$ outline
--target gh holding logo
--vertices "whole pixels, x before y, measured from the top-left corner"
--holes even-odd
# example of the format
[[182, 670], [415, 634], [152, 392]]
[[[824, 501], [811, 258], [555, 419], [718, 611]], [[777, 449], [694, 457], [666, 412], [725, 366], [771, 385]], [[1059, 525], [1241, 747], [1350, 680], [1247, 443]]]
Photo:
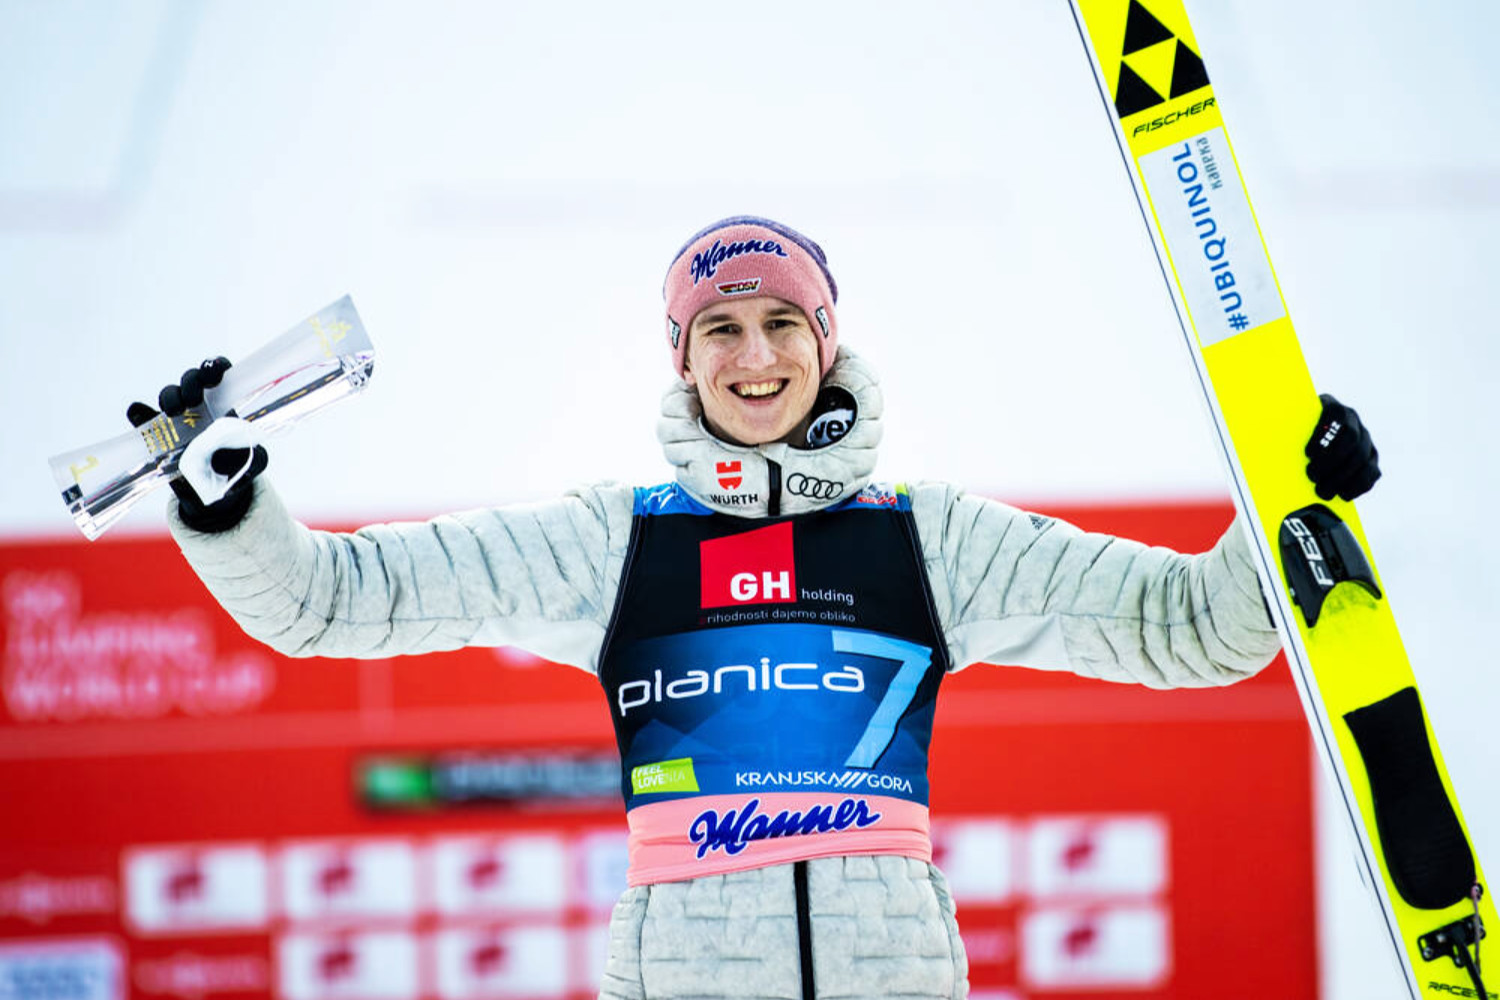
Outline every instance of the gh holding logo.
[[795, 603], [798, 593], [795, 576], [792, 522], [787, 522], [739, 534], [700, 542], [701, 588], [701, 607], [707, 608], [766, 603]]
[[730, 592], [734, 601], [744, 603], [775, 603], [794, 602], [789, 570], [774, 575], [769, 572], [762, 573], [758, 582], [755, 573], [737, 573], [730, 579]]

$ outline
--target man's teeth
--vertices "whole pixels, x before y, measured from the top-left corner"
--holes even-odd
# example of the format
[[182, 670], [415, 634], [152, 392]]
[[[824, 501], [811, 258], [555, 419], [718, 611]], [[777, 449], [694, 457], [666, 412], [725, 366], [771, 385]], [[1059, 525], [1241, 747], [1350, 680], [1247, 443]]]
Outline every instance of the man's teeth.
[[734, 388], [737, 394], [743, 397], [762, 397], [772, 395], [779, 391], [783, 385], [783, 379], [761, 382], [745, 382], [736, 384]]

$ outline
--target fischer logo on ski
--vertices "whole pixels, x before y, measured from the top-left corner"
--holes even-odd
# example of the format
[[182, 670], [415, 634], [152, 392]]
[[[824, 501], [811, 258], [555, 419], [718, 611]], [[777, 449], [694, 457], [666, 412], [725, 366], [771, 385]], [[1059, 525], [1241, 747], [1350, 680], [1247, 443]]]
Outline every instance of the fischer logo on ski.
[[1114, 106], [1121, 120], [1210, 85], [1202, 59], [1137, 0], [1130, 0], [1118, 77], [1114, 90]]

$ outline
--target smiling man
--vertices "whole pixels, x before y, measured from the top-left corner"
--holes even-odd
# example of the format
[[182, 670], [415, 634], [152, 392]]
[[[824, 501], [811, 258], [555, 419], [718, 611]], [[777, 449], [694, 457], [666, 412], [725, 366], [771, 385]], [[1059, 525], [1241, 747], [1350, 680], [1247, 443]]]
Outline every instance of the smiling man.
[[689, 332], [689, 354], [696, 355], [691, 361], [684, 359], [683, 378], [698, 391], [709, 429], [726, 442], [748, 445], [791, 440], [795, 429], [805, 422], [815, 399], [821, 373], [816, 340], [801, 308], [776, 298], [762, 296], [729, 302], [698, 314]]
[[[1241, 528], [1235, 523], [1208, 553], [1185, 555], [1092, 533], [936, 482], [905, 486], [873, 480], [883, 403], [874, 373], [837, 341], [836, 287], [819, 246], [767, 219], [736, 216], [699, 232], [676, 254], [665, 281], [668, 342], [679, 379], [664, 397], [657, 431], [675, 480], [646, 488], [603, 483], [546, 504], [476, 510], [417, 523], [372, 526], [351, 534], [311, 531], [292, 520], [263, 476], [264, 449], [214, 447], [205, 433], [182, 458], [207, 495], [182, 487], [171, 527], [191, 565], [246, 631], [291, 656], [382, 657], [478, 645], [515, 645], [598, 676], [619, 745], [629, 850], [628, 888], [613, 912], [603, 998], [964, 998], [968, 972], [953, 903], [929, 843], [927, 756], [938, 690], [946, 674], [979, 662], [1028, 666], [1159, 688], [1230, 684], [1263, 669], [1279, 648]], [[1330, 409], [1308, 452], [1320, 495], [1357, 496], [1378, 476], [1373, 446], [1351, 411]], [[190, 405], [225, 366], [219, 358], [162, 392], [163, 407]]]

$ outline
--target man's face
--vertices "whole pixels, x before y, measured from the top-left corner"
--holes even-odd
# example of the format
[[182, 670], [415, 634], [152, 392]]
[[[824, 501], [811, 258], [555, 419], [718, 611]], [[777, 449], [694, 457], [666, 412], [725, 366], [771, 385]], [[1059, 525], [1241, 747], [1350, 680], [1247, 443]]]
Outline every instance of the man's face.
[[710, 305], [695, 316], [688, 331], [686, 381], [697, 388], [709, 429], [724, 440], [750, 446], [789, 439], [810, 412], [821, 380], [818, 341], [806, 315], [796, 306], [775, 297], [760, 296]]

